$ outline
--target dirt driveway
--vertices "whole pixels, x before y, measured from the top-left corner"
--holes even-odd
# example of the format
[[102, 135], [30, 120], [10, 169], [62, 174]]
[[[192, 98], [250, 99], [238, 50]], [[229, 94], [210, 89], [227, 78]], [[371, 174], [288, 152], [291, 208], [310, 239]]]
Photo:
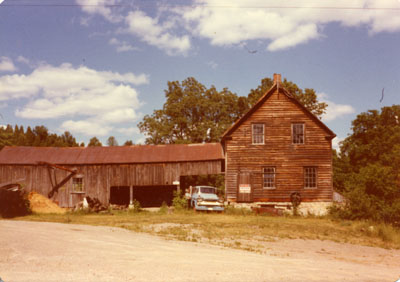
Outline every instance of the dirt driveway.
[[117, 228], [64, 224], [0, 220], [0, 276], [5, 282], [22, 281], [394, 281], [400, 278], [400, 251], [318, 241], [286, 240], [271, 243], [271, 254], [260, 254], [239, 250], [227, 249], [215, 246], [187, 242], [169, 241], [149, 235], [136, 233]]

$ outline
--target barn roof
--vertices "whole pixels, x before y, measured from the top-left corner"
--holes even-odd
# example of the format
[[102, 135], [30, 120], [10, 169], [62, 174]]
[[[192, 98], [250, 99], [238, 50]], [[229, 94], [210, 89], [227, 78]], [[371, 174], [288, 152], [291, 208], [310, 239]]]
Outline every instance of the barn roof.
[[221, 142], [225, 142], [229, 135], [230, 135], [246, 120], [256, 111], [261, 107], [264, 103], [276, 90], [281, 92], [288, 97], [291, 101], [297, 105], [313, 120], [322, 128], [324, 129], [327, 134], [327, 138], [333, 139], [337, 135], [331, 130], [316, 116], [302, 104], [288, 91], [281, 85], [281, 74], [274, 74], [274, 83], [270, 89], [260, 98], [252, 108], [239, 119], [229, 128], [225, 131], [221, 138]]
[[223, 151], [220, 143], [208, 143], [206, 144], [180, 144], [158, 145], [112, 146], [114, 147], [12, 147], [6, 146], [0, 152], [0, 164], [16, 164], [21, 165], [36, 164], [39, 162], [45, 162], [57, 164], [68, 164], [72, 165], [91, 164], [117, 164], [140, 163], [157, 163], [176, 162], [199, 161], [222, 160], [224, 159]]

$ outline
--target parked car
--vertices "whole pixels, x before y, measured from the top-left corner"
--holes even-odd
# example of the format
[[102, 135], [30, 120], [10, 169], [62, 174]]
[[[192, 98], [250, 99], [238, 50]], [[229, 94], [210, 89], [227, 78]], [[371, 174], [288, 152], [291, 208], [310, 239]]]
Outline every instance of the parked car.
[[189, 206], [193, 208], [196, 211], [215, 211], [220, 212], [224, 211], [224, 201], [217, 196], [217, 190], [215, 187], [207, 186], [193, 186], [195, 187], [190, 187], [186, 194], [186, 198], [187, 198], [189, 202]]

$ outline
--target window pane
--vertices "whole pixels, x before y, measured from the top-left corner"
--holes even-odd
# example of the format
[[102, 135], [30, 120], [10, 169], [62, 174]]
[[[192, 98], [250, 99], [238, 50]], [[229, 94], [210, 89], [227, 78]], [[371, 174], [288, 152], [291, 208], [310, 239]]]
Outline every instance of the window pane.
[[83, 178], [79, 178], [81, 177], [77, 178], [73, 178], [73, 191], [76, 192], [83, 192], [84, 188], [83, 182]]
[[292, 124], [292, 140], [293, 144], [303, 144], [304, 142], [304, 125], [302, 124]]
[[316, 188], [317, 186], [317, 168], [315, 167], [305, 167], [304, 170], [304, 184], [305, 188]]
[[253, 124], [252, 127], [252, 139], [253, 144], [264, 144], [264, 124]]
[[263, 187], [266, 188], [275, 188], [275, 167], [267, 167], [263, 168]]

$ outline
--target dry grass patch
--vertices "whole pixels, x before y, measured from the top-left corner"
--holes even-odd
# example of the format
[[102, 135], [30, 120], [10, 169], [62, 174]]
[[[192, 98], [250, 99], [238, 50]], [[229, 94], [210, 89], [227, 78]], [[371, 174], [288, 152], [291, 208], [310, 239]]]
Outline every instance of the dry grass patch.
[[142, 232], [160, 236], [170, 239], [198, 242], [205, 242], [232, 248], [237, 248], [260, 252], [265, 252], [269, 242], [281, 239], [306, 239], [329, 240], [335, 242], [400, 249], [400, 230], [389, 225], [360, 221], [339, 221], [326, 218], [277, 217], [249, 214], [218, 214], [196, 213], [189, 211], [181, 211], [168, 214], [164, 213], [143, 212], [135, 213], [123, 211], [114, 211], [108, 214], [97, 214], [69, 213], [61, 215], [53, 214], [36, 214], [19, 218], [19, 220], [41, 221], [108, 226], [119, 227], [138, 232]]

